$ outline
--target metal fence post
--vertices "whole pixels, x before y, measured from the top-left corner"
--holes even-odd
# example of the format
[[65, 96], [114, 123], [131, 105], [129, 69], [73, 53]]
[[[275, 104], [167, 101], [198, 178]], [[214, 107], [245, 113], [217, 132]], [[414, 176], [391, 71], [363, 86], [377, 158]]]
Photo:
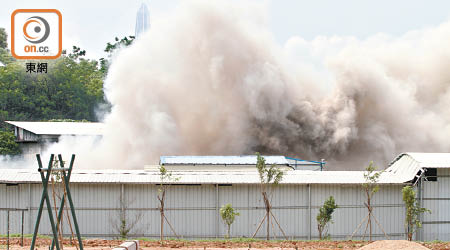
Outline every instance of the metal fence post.
[[220, 218], [219, 201], [219, 188], [218, 184], [215, 184], [216, 198], [216, 238], [219, 238], [220, 232]]
[[[120, 223], [121, 223], [120, 225], [126, 221], [125, 201], [124, 192], [124, 184], [121, 184], [120, 189]], [[119, 229], [119, 234], [121, 238], [122, 236], [120, 235], [121, 233]], [[164, 222], [161, 217], [162, 223]]]
[[[417, 188], [418, 188], [418, 192], [417, 194], [420, 208], [421, 207], [423, 207], [423, 202], [422, 197], [423, 193], [422, 186], [423, 184], [422, 179], [423, 178], [419, 177]], [[422, 240], [422, 228], [418, 228], [416, 231], [416, 240], [418, 241]], [[423, 220], [423, 214], [420, 214], [418, 219], [422, 224]]]
[[7, 210], [7, 250], [9, 250], [10, 240], [9, 242], [10, 232], [10, 212], [11, 211]]
[[22, 248], [23, 247], [24, 231], [24, 210], [21, 210], [21, 240], [20, 244]]
[[309, 213], [308, 218], [308, 228], [309, 226], [308, 240], [311, 240], [312, 236], [311, 228], [312, 224], [311, 219], [311, 184], [306, 185], [308, 186], [308, 215]]
[[31, 184], [32, 183], [28, 184], [28, 191], [29, 199], [28, 203], [29, 201], [28, 208], [28, 232], [32, 233], [32, 220], [31, 207], [32, 201], [31, 188]]

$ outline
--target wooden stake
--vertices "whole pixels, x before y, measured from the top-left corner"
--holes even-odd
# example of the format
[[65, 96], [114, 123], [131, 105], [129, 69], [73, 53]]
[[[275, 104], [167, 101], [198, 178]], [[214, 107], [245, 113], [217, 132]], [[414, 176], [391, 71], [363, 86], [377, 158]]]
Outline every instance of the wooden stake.
[[277, 224], [280, 230], [283, 234], [283, 235], [286, 239], [287, 241], [288, 239], [288, 238], [282, 228], [279, 223], [276, 219], [276, 217], [272, 214], [274, 213], [270, 212], [272, 216]]
[[351, 233], [350, 239], [352, 239], [354, 235], [358, 230], [361, 226], [366, 220], [368, 218], [369, 214], [367, 215], [366, 216], [360, 223], [352, 234]]
[[257, 228], [255, 232], [252, 236], [253, 239], [259, 230], [267, 215], [266, 213], [263, 218]]

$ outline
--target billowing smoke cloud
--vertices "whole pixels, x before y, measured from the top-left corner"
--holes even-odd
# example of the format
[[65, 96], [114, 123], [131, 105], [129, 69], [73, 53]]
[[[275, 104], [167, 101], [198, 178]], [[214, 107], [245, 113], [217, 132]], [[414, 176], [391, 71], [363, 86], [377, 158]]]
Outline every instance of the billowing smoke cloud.
[[184, 2], [168, 19], [156, 21], [149, 32], [136, 41], [134, 45], [121, 51], [113, 63], [106, 81], [105, 93], [113, 107], [106, 119], [107, 132], [99, 150], [109, 154], [100, 153], [107, 167], [130, 167], [141, 168], [143, 164], [157, 163], [160, 155], [208, 155], [251, 154], [257, 151], [267, 154], [279, 154], [311, 159], [327, 158], [330, 166], [359, 170], [372, 159], [383, 167], [400, 152], [409, 151], [439, 152], [450, 150], [450, 45], [450, 22], [433, 29], [411, 32], [399, 38], [393, 38], [380, 34], [363, 41], [353, 38], [318, 38], [310, 42], [294, 37], [282, 48], [277, 45], [267, 27], [264, 12], [252, 7], [252, 15], [248, 11], [250, 7], [238, 7], [226, 2]]
[[[399, 38], [394, 38], [380, 34], [362, 41], [351, 37], [320, 37], [312, 41], [306, 41], [299, 37], [291, 38], [283, 48], [277, 45], [268, 29], [263, 6], [238, 7], [229, 2], [207, 1], [183, 1], [180, 7], [164, 20], [155, 20], [150, 31], [141, 37], [131, 47], [121, 50], [113, 62], [105, 83], [106, 97], [112, 105], [112, 112], [105, 117], [106, 133], [101, 143], [79, 157], [84, 167], [121, 168], [141, 168], [146, 164], [157, 164], [160, 155], [217, 155], [252, 154], [257, 151], [266, 154], [279, 154], [315, 160], [325, 158], [331, 168], [362, 169], [371, 159], [383, 167], [399, 153], [407, 151], [446, 152], [450, 151], [450, 22], [445, 23], [435, 28], [410, 32]], [[90, 147], [83, 146], [83, 151]]]

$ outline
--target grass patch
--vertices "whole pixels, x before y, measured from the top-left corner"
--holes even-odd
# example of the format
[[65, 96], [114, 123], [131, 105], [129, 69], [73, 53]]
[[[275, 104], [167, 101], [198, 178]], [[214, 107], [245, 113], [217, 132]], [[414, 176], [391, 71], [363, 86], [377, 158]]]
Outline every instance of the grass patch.
[[247, 243], [263, 241], [259, 239], [249, 238], [235, 238], [227, 239], [219, 238], [215, 238], [213, 239], [205, 239], [195, 240], [193, 241], [206, 242], [225, 242], [242, 243]]
[[[54, 237], [47, 235], [42, 235], [38, 234], [37, 238], [46, 239], [51, 239]], [[10, 234], [9, 237], [12, 238], [20, 238], [21, 236], [21, 234]], [[33, 234], [24, 234], [24, 238], [32, 238], [33, 236]], [[5, 238], [7, 237], [7, 234], [0, 234], [0, 237]]]
[[[222, 242], [227, 243], [225, 242], [238, 243], [242, 243], [263, 242], [271, 242], [275, 243], [284, 242], [287, 240], [271, 240], [267, 241], [264, 239], [244, 238], [235, 238], [227, 239], [221, 238], [201, 239], [191, 239], [193, 240], [185, 239], [171, 238], [167, 238], [163, 240], [165, 241], [186, 242]], [[146, 242], [158, 242], [161, 240], [154, 238], [150, 238], [140, 237], [138, 238], [133, 238], [134, 240], [138, 240]], [[294, 240], [288, 240], [291, 241], [296, 241]]]
[[431, 241], [427, 241], [423, 243], [430, 243], [434, 244], [441, 243], [447, 243], [444, 241], [438, 240], [435, 240]]

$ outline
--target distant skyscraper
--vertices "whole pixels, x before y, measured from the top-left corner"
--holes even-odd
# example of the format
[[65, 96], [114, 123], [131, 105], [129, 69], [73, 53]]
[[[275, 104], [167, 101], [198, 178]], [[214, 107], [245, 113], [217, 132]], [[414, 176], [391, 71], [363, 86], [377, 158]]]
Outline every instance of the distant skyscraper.
[[135, 36], [136, 38], [148, 29], [150, 25], [149, 22], [149, 11], [147, 5], [144, 3], [142, 3], [137, 13], [136, 17]]

